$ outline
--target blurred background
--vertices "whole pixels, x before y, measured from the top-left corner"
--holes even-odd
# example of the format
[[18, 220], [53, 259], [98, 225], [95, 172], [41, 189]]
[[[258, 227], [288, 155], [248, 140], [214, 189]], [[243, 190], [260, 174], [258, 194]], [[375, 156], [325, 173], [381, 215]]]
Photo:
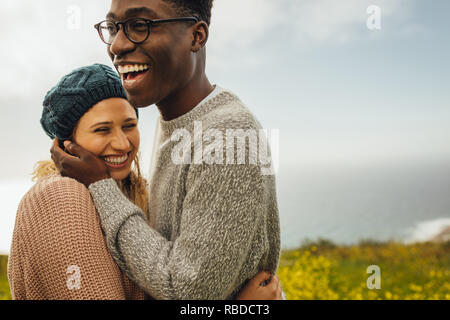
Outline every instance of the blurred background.
[[[210, 37], [207, 47], [207, 73], [211, 81], [238, 94], [266, 129], [280, 129], [279, 153], [280, 165], [276, 175], [283, 248], [295, 248], [305, 239], [327, 239], [340, 244], [352, 244], [364, 239], [410, 241], [432, 240], [450, 227], [450, 25], [448, 21], [450, 1], [390, 0], [245, 0], [215, 0]], [[1, 0], [0, 5], [0, 59], [4, 73], [0, 80], [0, 104], [1, 110], [0, 143], [2, 153], [0, 171], [0, 253], [8, 254], [18, 202], [32, 185], [30, 174], [36, 161], [48, 159], [51, 142], [40, 127], [39, 122], [44, 95], [61, 77], [77, 67], [94, 63], [111, 63], [93, 25], [104, 19], [111, 1], [65, 0]], [[142, 166], [148, 169], [158, 111], [154, 105], [141, 112], [140, 127], [142, 138]], [[379, 28], [369, 28], [372, 14], [366, 9], [375, 4], [380, 10]]]

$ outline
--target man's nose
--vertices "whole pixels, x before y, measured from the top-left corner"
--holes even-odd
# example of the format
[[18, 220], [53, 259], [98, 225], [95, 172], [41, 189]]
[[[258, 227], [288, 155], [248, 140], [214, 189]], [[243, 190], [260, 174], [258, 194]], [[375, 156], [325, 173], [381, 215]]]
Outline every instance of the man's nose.
[[114, 39], [110, 47], [110, 51], [113, 55], [118, 56], [122, 56], [131, 51], [135, 48], [135, 44], [130, 41], [126, 36], [122, 26], [114, 38]]

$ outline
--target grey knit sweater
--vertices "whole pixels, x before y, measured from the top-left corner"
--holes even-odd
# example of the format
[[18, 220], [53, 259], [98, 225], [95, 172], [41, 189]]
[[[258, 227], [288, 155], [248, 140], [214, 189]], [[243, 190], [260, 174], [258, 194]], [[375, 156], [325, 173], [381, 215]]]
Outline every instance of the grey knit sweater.
[[[150, 183], [149, 224], [147, 223], [141, 210], [130, 202], [120, 191], [114, 180], [108, 179], [92, 184], [89, 188], [97, 209], [110, 251], [118, 264], [132, 279], [156, 299], [234, 299], [240, 290], [258, 271], [265, 270], [275, 272], [278, 266], [280, 250], [280, 230], [274, 176], [262, 174], [261, 164], [250, 164], [250, 155], [255, 156], [253, 149], [246, 143], [246, 164], [231, 164], [231, 155], [238, 163], [239, 153], [238, 148], [227, 146], [225, 140], [227, 129], [260, 130], [262, 126], [236, 96], [228, 91], [223, 91], [212, 99], [198, 106], [186, 114], [171, 121], [159, 120], [160, 136], [157, 142], [154, 168]], [[217, 158], [201, 159], [201, 150], [207, 155], [208, 145], [216, 145], [216, 151], [208, 153]], [[209, 138], [212, 143], [204, 141], [201, 149], [194, 141], [201, 136]], [[212, 139], [207, 129], [214, 129], [216, 140]], [[223, 135], [224, 146], [220, 148], [220, 131]], [[223, 150], [223, 164], [220, 158]], [[200, 123], [203, 131], [198, 131]], [[191, 133], [191, 139], [185, 138]], [[180, 158], [186, 160], [180, 164]]]

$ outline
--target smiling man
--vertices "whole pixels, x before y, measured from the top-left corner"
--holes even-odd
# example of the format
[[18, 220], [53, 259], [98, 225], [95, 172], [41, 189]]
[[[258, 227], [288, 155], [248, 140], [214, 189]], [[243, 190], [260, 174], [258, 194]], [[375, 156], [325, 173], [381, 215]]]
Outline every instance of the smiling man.
[[[174, 134], [180, 131], [197, 136], [194, 123], [201, 123], [203, 131], [215, 132], [215, 136], [203, 136], [204, 140], [223, 137], [230, 130], [248, 132], [263, 129], [255, 117], [232, 92], [211, 84], [205, 73], [206, 51], [213, 0], [113, 0], [106, 20], [96, 25], [100, 37], [107, 45], [108, 53], [121, 77], [130, 102], [139, 109], [155, 104], [160, 112], [152, 159], [152, 170], [149, 191], [149, 224], [144, 218], [144, 214], [123, 195], [110, 175], [104, 162], [73, 143], [67, 143], [66, 147], [75, 157], [64, 153], [55, 141], [52, 151], [52, 157], [63, 175], [74, 178], [88, 186], [98, 211], [109, 249], [117, 263], [137, 283], [156, 299], [233, 299], [239, 291], [258, 271], [266, 270], [274, 274], [278, 265], [280, 249], [280, 230], [274, 176], [261, 174], [262, 166], [249, 161], [241, 163], [233, 145], [222, 146], [215, 150], [227, 155], [226, 164], [216, 157], [216, 161], [174, 164], [173, 151], [177, 143]], [[254, 150], [246, 144], [243, 155], [255, 158]], [[192, 141], [187, 145], [187, 154], [194, 154], [196, 147]]]

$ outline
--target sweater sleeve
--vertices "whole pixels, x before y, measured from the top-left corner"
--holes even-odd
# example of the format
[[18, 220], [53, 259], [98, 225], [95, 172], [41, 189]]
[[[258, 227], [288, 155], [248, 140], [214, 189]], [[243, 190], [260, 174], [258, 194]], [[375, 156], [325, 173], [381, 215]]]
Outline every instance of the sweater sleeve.
[[106, 235], [108, 246], [119, 263], [133, 279], [151, 295], [158, 299], [226, 299], [241, 283], [236, 283], [240, 271], [248, 255], [250, 244], [255, 232], [257, 224], [264, 214], [262, 206], [263, 184], [258, 166], [247, 166], [199, 165], [191, 167], [188, 177], [189, 185], [183, 205], [179, 237], [173, 242], [166, 239], [146, 224], [141, 211], [124, 197], [112, 179], [103, 180], [91, 185], [90, 189]]
[[12, 240], [12, 244], [8, 260], [7, 275], [11, 293], [12, 300], [22, 300], [26, 299], [26, 290], [24, 280], [24, 273], [22, 265], [22, 260], [25, 256], [23, 249], [23, 241], [21, 238], [20, 224], [17, 223], [19, 215], [16, 215], [16, 222], [13, 234]]
[[59, 177], [48, 182], [37, 184], [22, 200], [17, 213], [8, 274], [13, 296], [17, 299], [84, 300], [98, 299], [105, 300], [122, 300], [127, 298], [125, 286], [133, 290], [110, 255], [106, 246], [97, 214], [88, 190], [82, 185], [71, 179]]

